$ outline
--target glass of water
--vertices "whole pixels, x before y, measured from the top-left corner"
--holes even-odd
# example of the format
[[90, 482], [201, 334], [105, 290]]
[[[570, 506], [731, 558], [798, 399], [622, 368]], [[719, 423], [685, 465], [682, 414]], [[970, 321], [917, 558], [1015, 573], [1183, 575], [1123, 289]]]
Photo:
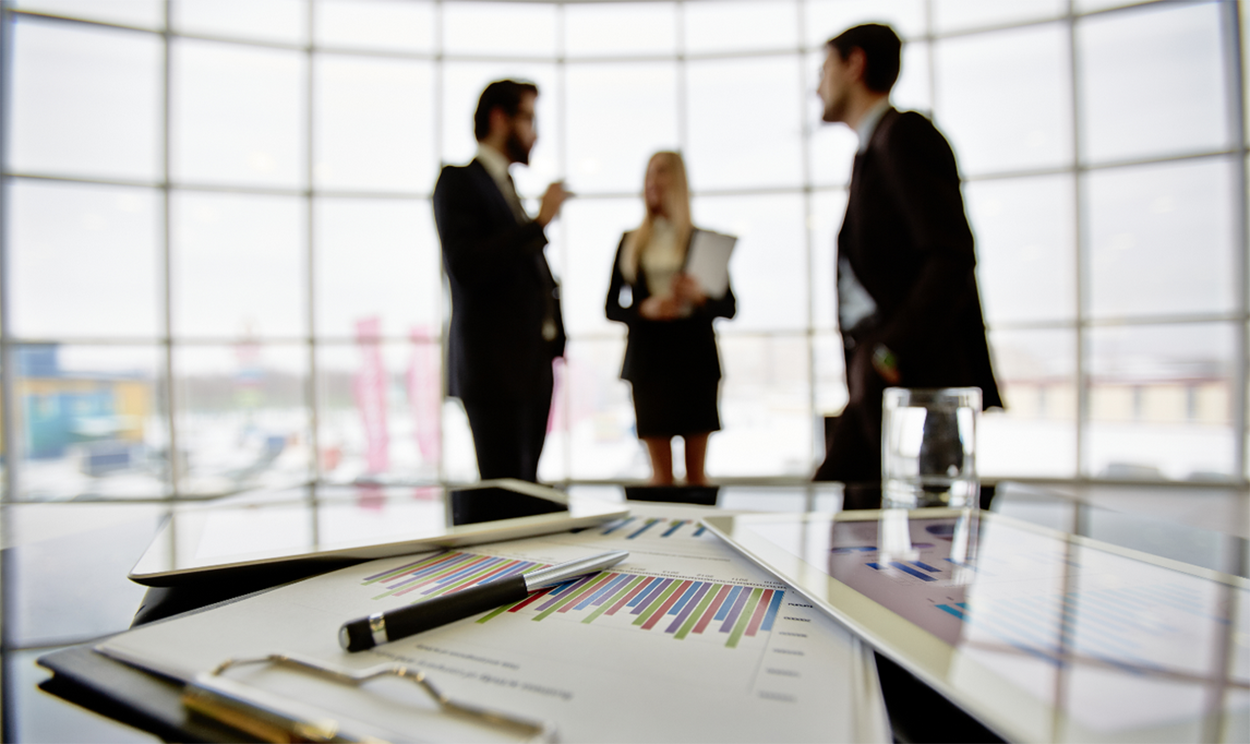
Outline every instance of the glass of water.
[[934, 506], [977, 507], [979, 503], [979, 484], [976, 471], [976, 431], [981, 405], [981, 389], [973, 387], [928, 389], [888, 388], [884, 391], [883, 410], [882, 472], [884, 508], [916, 508]]

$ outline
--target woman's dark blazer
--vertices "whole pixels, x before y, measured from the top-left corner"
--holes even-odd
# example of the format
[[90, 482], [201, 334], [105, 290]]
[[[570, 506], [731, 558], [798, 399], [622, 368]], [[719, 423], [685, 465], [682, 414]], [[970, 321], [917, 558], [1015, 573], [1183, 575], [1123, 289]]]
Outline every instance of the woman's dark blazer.
[[[714, 384], [721, 378], [721, 368], [712, 321], [717, 317], [732, 318], [736, 313], [736, 299], [730, 286], [722, 298], [711, 298], [688, 317], [672, 320], [653, 320], [642, 318], [637, 309], [651, 295], [643, 269], [639, 266], [635, 283], [625, 281], [620, 265], [625, 239], [623, 235], [613, 263], [612, 276], [605, 307], [607, 318], [628, 325], [628, 337], [621, 378], [634, 383], [646, 383], [671, 379], [683, 379]], [[628, 305], [622, 305], [622, 291], [627, 287]]]

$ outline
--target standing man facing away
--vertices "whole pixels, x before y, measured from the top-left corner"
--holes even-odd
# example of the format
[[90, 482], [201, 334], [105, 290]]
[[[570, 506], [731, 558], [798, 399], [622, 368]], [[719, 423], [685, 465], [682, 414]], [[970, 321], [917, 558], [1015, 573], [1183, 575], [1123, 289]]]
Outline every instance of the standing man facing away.
[[508, 170], [513, 163], [527, 164], [536, 139], [535, 104], [539, 89], [533, 83], [506, 80], [490, 83], [482, 93], [474, 117], [474, 134], [479, 144], [476, 156], [467, 166], [444, 166], [433, 193], [433, 210], [442, 247], [443, 266], [449, 281], [452, 308], [449, 335], [449, 394], [462, 400], [471, 428], [481, 479], [516, 478], [534, 482], [546, 432], [553, 391], [553, 360], [564, 353], [565, 335], [559, 304], [559, 290], [543, 253], [547, 240], [544, 229], [558, 214], [567, 195], [561, 183], [551, 183], [542, 198], [538, 215], [530, 219], [518, 197]]
[[849, 402], [828, 433], [826, 457], [814, 478], [863, 483], [881, 480], [882, 391], [889, 386], [916, 388], [980, 386], [984, 407], [1003, 406], [991, 366], [976, 278], [973, 237], [965, 214], [956, 162], [949, 144], [928, 119], [916, 112], [900, 112], [889, 104], [889, 93], [900, 72], [901, 40], [888, 25], [868, 24], [854, 27], [829, 40], [819, 88], [825, 122], [846, 124], [859, 135], [845, 216], [838, 238], [837, 288], [839, 320], [845, 355]]

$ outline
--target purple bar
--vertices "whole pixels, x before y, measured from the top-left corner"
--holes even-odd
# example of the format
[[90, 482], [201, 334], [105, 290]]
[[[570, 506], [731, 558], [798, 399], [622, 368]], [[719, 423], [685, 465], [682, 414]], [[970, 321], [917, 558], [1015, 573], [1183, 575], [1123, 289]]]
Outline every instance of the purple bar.
[[685, 608], [665, 631], [667, 633], [674, 633], [683, 624], [699, 603], [703, 597], [713, 585], [712, 583], [704, 583], [699, 589], [696, 595], [690, 599]]
[[[616, 587], [629, 577], [625, 574], [621, 574], [587, 597], [577, 604], [573, 609], [576, 610], [581, 610], [590, 605], [600, 603], [609, 596], [611, 591], [614, 591]], [[599, 599], [599, 603], [594, 601]]]
[[509, 560], [502, 558], [492, 558], [486, 561], [464, 568], [440, 579], [437, 583], [441, 585], [449, 583], [497, 565], [500, 563]]
[[635, 595], [626, 605], [632, 608], [641, 602], [647, 591], [654, 587], [656, 583], [663, 580], [659, 578], [649, 578], [643, 585], [641, 589]]
[[[548, 601], [536, 608], [536, 612], [541, 612], [550, 606], [565, 599], [563, 595], [564, 590], [561, 590], [561, 596], [553, 596], [557, 592], [552, 592], [551, 597]], [[575, 582], [565, 585], [570, 590], [581, 588], [598, 574], [594, 574], [583, 577]]]
[[702, 586], [703, 582], [697, 582], [693, 584], [670, 610], [667, 614], [675, 615], [679, 613], [697, 590]]
[[612, 598], [612, 592], [616, 592], [631, 580], [639, 577], [631, 574], [622, 574], [620, 580], [612, 583], [615, 585], [611, 592], [603, 593], [596, 599], [592, 602], [592, 606], [599, 606]]
[[[437, 556], [432, 556], [415, 561], [404, 566], [398, 567], [367, 577], [364, 581], [371, 581], [386, 575], [394, 573], [403, 569], [410, 569], [418, 566], [424, 563], [428, 563], [424, 570], [458, 557], [454, 554], [444, 554]], [[401, 572], [395, 576], [403, 575]]]
[[674, 579], [664, 579], [653, 587], [653, 589], [640, 601], [631, 614], [639, 614], [650, 605], [655, 598], [666, 588], [673, 583]]
[[447, 559], [431, 565], [417, 571], [399, 575], [380, 582], [385, 585], [392, 581], [392, 588], [405, 585], [412, 582], [430, 578], [444, 571], [450, 572], [459, 569], [455, 568], [476, 560], [484, 563], [485, 556], [481, 556], [469, 554], [462, 554], [452, 559]]
[[488, 565], [490, 560], [485, 557], [467, 554], [463, 557], [469, 560], [457, 561], [448, 565], [442, 566], [433, 571], [425, 571], [388, 585], [383, 582], [389, 589], [394, 590], [403, 588], [409, 591], [431, 583], [437, 585], [446, 581], [456, 574], [466, 571], [478, 570]]
[[746, 587], [741, 587], [742, 590], [723, 624], [718, 632], [728, 632], [732, 629], [737, 618], [752, 591]]

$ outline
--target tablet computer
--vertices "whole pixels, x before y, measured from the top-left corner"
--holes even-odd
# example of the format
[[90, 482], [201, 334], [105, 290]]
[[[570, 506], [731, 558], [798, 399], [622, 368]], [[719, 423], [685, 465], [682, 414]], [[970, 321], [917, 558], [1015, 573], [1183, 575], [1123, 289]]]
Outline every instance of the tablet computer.
[[1250, 581], [976, 510], [921, 509], [842, 512], [837, 514], [772, 514], [705, 517], [707, 527], [859, 634], [872, 645], [1009, 741], [1250, 741]]
[[594, 525], [628, 515], [628, 505], [570, 494], [530, 483], [507, 479], [456, 487], [327, 486], [270, 493], [208, 505], [176, 506], [128, 577], [148, 586], [173, 586], [290, 567], [294, 564], [336, 564], [560, 532]]

